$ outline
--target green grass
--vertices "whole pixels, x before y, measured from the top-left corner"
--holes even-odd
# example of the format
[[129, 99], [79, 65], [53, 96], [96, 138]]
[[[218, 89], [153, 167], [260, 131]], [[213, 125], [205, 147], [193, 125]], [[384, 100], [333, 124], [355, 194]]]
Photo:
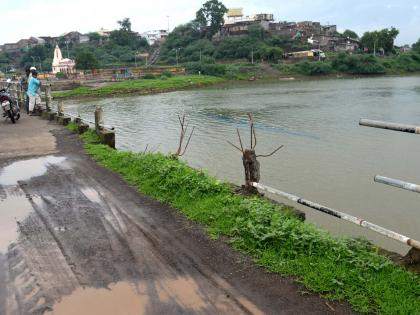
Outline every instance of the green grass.
[[157, 79], [151, 79], [129, 80], [116, 83], [105, 86], [95, 88], [89, 87], [81, 87], [67, 91], [61, 91], [53, 92], [53, 98], [85, 97], [90, 96], [102, 96], [118, 94], [140, 93], [144, 94], [169, 91], [194, 87], [205, 86], [222, 82], [225, 81], [221, 78], [210, 76], [200, 75], [187, 75], [185, 76], [165, 77]]
[[387, 258], [379, 254], [377, 248], [373, 247], [363, 240], [348, 238], [337, 238], [310, 224], [300, 221], [288, 207], [277, 206], [266, 199], [257, 197], [244, 197], [233, 193], [229, 185], [221, 182], [202, 171], [194, 169], [173, 157], [160, 154], [146, 154], [117, 151], [100, 144], [95, 132], [89, 131], [82, 136], [87, 152], [102, 165], [120, 174], [141, 192], [150, 196], [181, 211], [190, 219], [206, 225], [211, 236], [215, 238], [221, 235], [228, 236], [234, 248], [253, 257], [256, 262], [272, 272], [294, 276], [308, 289], [328, 299], [335, 300], [347, 300], [355, 310], [364, 313], [393, 314], [420, 314], [420, 277], [394, 264]]

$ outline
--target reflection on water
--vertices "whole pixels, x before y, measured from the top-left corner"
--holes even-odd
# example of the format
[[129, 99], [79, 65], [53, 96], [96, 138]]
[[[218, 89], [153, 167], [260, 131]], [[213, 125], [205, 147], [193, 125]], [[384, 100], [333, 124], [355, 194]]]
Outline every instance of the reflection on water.
[[[241, 157], [227, 144], [226, 140], [236, 141], [236, 127], [240, 130], [248, 142], [247, 112], [253, 113], [258, 139], [257, 151], [263, 154], [284, 143], [285, 148], [272, 158], [261, 160], [262, 182], [266, 184], [336, 208], [420, 240], [420, 217], [418, 213], [419, 195], [373, 183], [373, 176], [377, 174], [420, 183], [420, 173], [415, 171], [420, 155], [419, 136], [359, 127], [358, 122], [360, 118], [366, 118], [415, 124], [420, 124], [420, 95], [418, 91], [420, 77], [404, 77], [311, 81], [302, 82], [250, 83], [228, 85], [221, 87], [146, 96], [139, 96], [83, 101], [68, 101], [65, 105], [67, 111], [80, 113], [82, 117], [92, 119], [95, 105], [103, 105], [106, 123], [117, 127], [117, 147], [142, 152], [147, 145], [163, 152], [173, 152], [177, 149], [179, 121], [176, 115], [186, 113], [191, 126], [196, 125], [196, 131], [185, 158], [193, 167], [206, 168], [214, 176], [238, 183], [243, 180]], [[350, 224], [305, 209], [310, 221], [327, 228], [334, 233], [362, 235], [389, 249], [403, 253], [407, 250], [404, 246]]]

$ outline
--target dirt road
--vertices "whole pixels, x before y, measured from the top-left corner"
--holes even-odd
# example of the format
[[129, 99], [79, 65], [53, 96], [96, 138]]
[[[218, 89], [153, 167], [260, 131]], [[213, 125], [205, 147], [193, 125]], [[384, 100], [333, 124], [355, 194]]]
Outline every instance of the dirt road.
[[203, 228], [187, 220], [175, 210], [147, 198], [130, 187], [117, 175], [99, 166], [85, 154], [78, 139], [63, 128], [35, 117], [24, 117], [15, 125], [0, 121], [0, 314], [14, 315], [21, 314], [129, 315], [148, 314], [352, 314], [349, 306], [325, 301], [307, 292], [290, 279], [266, 273], [249, 259], [231, 250], [222, 240], [210, 241]]

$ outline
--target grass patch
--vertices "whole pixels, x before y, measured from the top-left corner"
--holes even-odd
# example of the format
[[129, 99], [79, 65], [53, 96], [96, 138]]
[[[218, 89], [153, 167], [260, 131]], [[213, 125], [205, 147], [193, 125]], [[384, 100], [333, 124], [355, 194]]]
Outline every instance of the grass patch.
[[52, 93], [54, 98], [86, 97], [87, 96], [101, 96], [119, 94], [140, 93], [144, 94], [169, 91], [194, 87], [205, 86], [222, 82], [225, 81], [221, 78], [203, 75], [187, 75], [185, 76], [166, 77], [157, 79], [151, 79], [129, 80], [116, 83], [105, 86], [95, 88], [87, 87], [81, 87], [67, 91], [57, 91]]
[[294, 276], [306, 287], [312, 291], [332, 300], [347, 300], [355, 310], [364, 313], [393, 314], [420, 314], [420, 277], [394, 264], [387, 258], [379, 254], [376, 249], [363, 240], [348, 238], [337, 238], [311, 224], [302, 222], [291, 213], [290, 208], [278, 206], [263, 198], [255, 197], [245, 197], [234, 194], [228, 184], [221, 182], [202, 171], [193, 169], [178, 159], [160, 154], [146, 154], [118, 151], [99, 144], [97, 136], [92, 130], [83, 135], [87, 152], [102, 165], [122, 175], [128, 182], [142, 192], [181, 211], [190, 219], [206, 225], [212, 238], [224, 235], [229, 237], [234, 248], [253, 257], [257, 263], [265, 267], [272, 272]]

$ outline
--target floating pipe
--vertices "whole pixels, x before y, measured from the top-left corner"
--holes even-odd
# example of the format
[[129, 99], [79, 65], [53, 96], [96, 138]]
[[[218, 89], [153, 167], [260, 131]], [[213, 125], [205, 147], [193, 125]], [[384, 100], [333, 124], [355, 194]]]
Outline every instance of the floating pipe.
[[359, 120], [359, 125], [362, 126], [377, 128], [390, 130], [409, 133], [418, 134], [420, 134], [420, 127], [412, 125], [403, 124], [387, 122], [372, 120], [364, 119]]
[[375, 182], [395, 187], [414, 192], [419, 193], [420, 193], [420, 185], [415, 184], [406, 182], [401, 180], [393, 179], [377, 175], [374, 179]]
[[316, 210], [343, 220], [347, 221], [378, 233], [403, 243], [407, 245], [420, 250], [420, 242], [416, 240], [410, 238], [377, 225], [364, 220], [342, 212], [338, 211], [299, 197], [255, 182], [251, 184], [254, 187], [273, 194], [278, 195], [287, 199], [295, 202], [302, 205]]

